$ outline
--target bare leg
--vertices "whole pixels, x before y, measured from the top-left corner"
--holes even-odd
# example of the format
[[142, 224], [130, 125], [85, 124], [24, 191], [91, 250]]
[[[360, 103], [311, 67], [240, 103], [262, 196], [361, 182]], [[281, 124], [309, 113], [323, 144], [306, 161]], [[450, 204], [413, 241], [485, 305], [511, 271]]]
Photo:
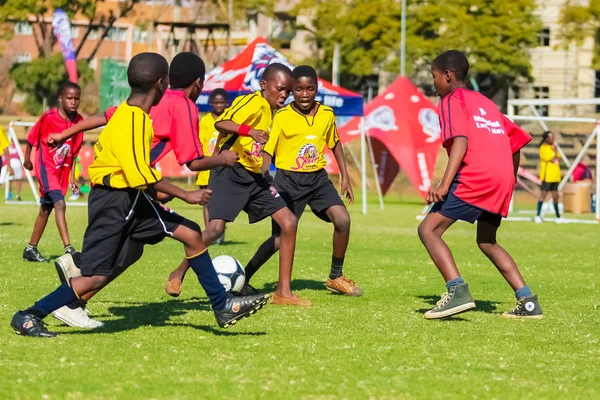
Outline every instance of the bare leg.
[[43, 206], [40, 206], [39, 212], [34, 224], [34, 228], [30, 239], [29, 244], [33, 246], [38, 246], [39, 242], [47, 224], [50, 215], [52, 211], [52, 208]]
[[291, 280], [296, 241], [297, 219], [293, 213], [286, 207], [275, 212], [272, 216], [273, 220], [279, 225], [281, 229], [279, 259], [279, 281], [277, 286], [276, 295], [283, 297], [294, 297], [291, 291]]
[[64, 200], [60, 200], [54, 204], [55, 210], [55, 216], [56, 224], [64, 246], [67, 246], [71, 244], [66, 220], [66, 204]]
[[451, 252], [447, 245], [441, 238], [443, 234], [456, 220], [445, 217], [439, 213], [429, 213], [419, 226], [418, 233], [421, 240], [428, 252], [432, 260], [442, 275], [446, 282], [459, 277], [460, 276]]
[[339, 206], [332, 206], [326, 210], [326, 214], [332, 222], [334, 226], [333, 241], [333, 256], [337, 258], [344, 258], [347, 248], [349, 240], [351, 223], [349, 214], [346, 208], [338, 205]]

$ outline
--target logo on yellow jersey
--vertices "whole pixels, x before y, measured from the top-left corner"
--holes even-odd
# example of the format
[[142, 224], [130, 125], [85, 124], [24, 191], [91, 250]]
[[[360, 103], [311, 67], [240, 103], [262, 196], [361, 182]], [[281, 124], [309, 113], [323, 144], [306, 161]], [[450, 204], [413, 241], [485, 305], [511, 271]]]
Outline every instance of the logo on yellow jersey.
[[217, 142], [217, 138], [213, 138], [209, 141], [208, 145], [207, 154], [213, 155]]
[[311, 165], [314, 169], [314, 166], [317, 162], [319, 158], [319, 154], [317, 149], [314, 144], [305, 144], [300, 150], [295, 160], [296, 165], [289, 168], [293, 171], [301, 170], [306, 167], [311, 168]]
[[260, 157], [261, 155], [261, 151], [263, 148], [263, 144], [256, 142], [252, 143], [252, 147], [251, 151], [244, 149], [244, 153], [249, 157]]

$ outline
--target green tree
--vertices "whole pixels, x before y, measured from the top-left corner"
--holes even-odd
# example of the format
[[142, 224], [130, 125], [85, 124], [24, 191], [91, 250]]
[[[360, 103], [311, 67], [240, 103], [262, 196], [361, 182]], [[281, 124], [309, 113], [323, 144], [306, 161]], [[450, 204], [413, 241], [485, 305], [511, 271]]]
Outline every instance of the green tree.
[[[25, 104], [27, 112], [33, 115], [38, 115], [43, 111], [42, 107], [45, 100], [48, 107], [56, 106], [57, 94], [60, 85], [68, 80], [68, 76], [63, 59], [62, 54], [58, 53], [47, 57], [41, 57], [27, 63], [16, 64], [12, 69], [10, 73], [11, 77], [15, 83], [18, 90], [27, 94]], [[85, 60], [78, 61], [79, 84], [83, 87], [89, 82], [93, 80], [94, 73]]]
[[596, 69], [600, 69], [600, 36], [598, 32], [600, 28], [600, 0], [590, 0], [587, 5], [583, 5], [578, 2], [571, 0], [567, 0], [560, 9], [559, 23], [560, 27], [557, 37], [560, 42], [559, 47], [566, 50], [572, 45], [580, 48], [583, 44], [585, 39], [593, 36], [595, 38], [594, 53], [591, 68]]

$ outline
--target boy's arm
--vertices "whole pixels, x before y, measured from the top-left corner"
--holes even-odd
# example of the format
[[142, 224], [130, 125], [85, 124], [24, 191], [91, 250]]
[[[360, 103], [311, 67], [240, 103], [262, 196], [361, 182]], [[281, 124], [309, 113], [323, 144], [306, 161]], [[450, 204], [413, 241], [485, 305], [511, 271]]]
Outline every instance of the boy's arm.
[[514, 173], [515, 179], [517, 178], [518, 170], [520, 166], [520, 150], [518, 150], [518, 151], [514, 153], [512, 157], [513, 163]]
[[71, 190], [74, 192], [78, 192], [79, 190], [79, 183], [75, 176], [75, 172], [76, 168], [74, 164], [70, 172], [70, 178]]
[[156, 191], [164, 193], [171, 196], [176, 197], [184, 201], [189, 204], [206, 204], [210, 198], [212, 191], [210, 190], [201, 190], [187, 191], [180, 188], [172, 184], [165, 179], [163, 179], [158, 182], [152, 185], [151, 188]]
[[30, 159], [32, 147], [32, 145], [27, 141], [25, 149], [24, 162], [23, 164], [24, 168], [31, 171], [33, 168], [33, 166]]
[[6, 164], [7, 170], [7, 175], [9, 176], [13, 176], [14, 174], [14, 172], [11, 166], [10, 161], [10, 156], [9, 152], [8, 147], [4, 149], [3, 153]]
[[444, 196], [447, 194], [454, 179], [462, 163], [467, 150], [468, 144], [467, 137], [455, 137], [452, 144], [448, 163], [441, 183], [435, 188], [430, 189], [427, 195], [427, 203], [433, 203], [443, 201]]
[[188, 168], [192, 171], [204, 171], [212, 169], [217, 167], [224, 166], [234, 166], [239, 158], [236, 152], [228, 150], [224, 150], [224, 151], [213, 154], [213, 156], [204, 156], [203, 158], [194, 160], [187, 164]]
[[[241, 136], [249, 136], [253, 138], [256, 142], [264, 144], [269, 140], [269, 134], [262, 130], [257, 130], [248, 126], [243, 124], [239, 124], [231, 120], [223, 120], [215, 123], [215, 128], [221, 133], [226, 135], [233, 134], [238, 134]], [[240, 130], [241, 126], [243, 128]]]
[[73, 135], [98, 128], [107, 124], [107, 119], [105, 113], [99, 113], [89, 117], [70, 127], [65, 130], [61, 133], [53, 133], [49, 135], [48, 140], [48, 145], [52, 147], [57, 147]]
[[348, 173], [344, 155], [343, 148], [340, 142], [338, 141], [333, 150], [333, 153], [341, 173], [341, 193], [343, 197], [345, 195], [350, 205], [354, 202], [354, 197], [352, 188]]

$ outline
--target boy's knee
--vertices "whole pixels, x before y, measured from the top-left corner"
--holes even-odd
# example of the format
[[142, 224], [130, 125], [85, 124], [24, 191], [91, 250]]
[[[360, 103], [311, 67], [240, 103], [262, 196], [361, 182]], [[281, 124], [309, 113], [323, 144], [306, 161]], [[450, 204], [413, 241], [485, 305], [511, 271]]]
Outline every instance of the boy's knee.
[[280, 224], [279, 223], [282, 233], [286, 234], [295, 233], [297, 229], [298, 221], [297, 217], [290, 212], [288, 216], [286, 216]]
[[54, 203], [54, 209], [58, 212], [64, 212], [66, 209], [66, 204], [64, 200], [61, 200]]
[[487, 254], [491, 252], [496, 244], [495, 243], [485, 242], [480, 242], [478, 238], [477, 243], [479, 248], [483, 253]]
[[349, 231], [351, 226], [351, 222], [349, 214], [345, 213], [345, 215], [342, 215], [335, 219], [333, 223], [334, 225], [335, 230], [344, 232], [348, 232]]
[[421, 241], [424, 242], [428, 236], [432, 233], [432, 230], [428, 228], [426, 224], [422, 223], [418, 226], [417, 233], [418, 231], [418, 235]]

